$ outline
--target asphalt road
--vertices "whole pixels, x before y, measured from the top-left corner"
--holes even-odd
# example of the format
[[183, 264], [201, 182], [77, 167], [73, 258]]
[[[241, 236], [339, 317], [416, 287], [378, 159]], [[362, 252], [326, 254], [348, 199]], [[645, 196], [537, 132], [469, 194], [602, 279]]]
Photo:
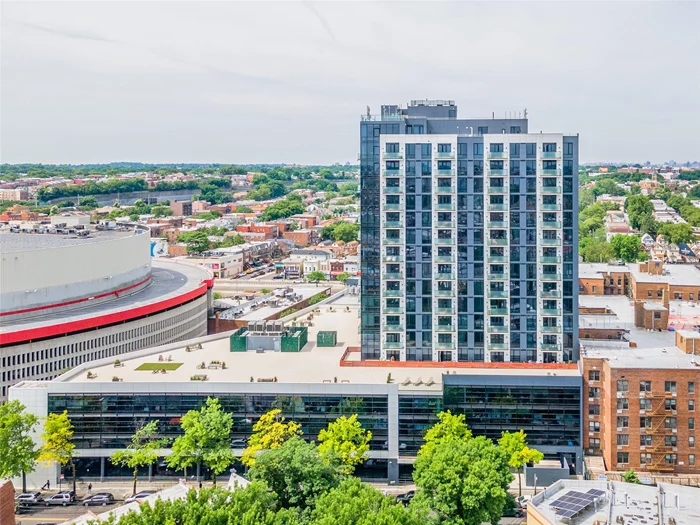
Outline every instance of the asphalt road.
[[30, 507], [30, 512], [17, 515], [15, 517], [17, 525], [26, 525], [42, 523], [53, 523], [58, 524], [82, 515], [91, 510], [97, 514], [115, 509], [123, 503], [119, 502], [118, 503], [106, 506], [94, 506], [86, 507], [79, 503], [66, 506], [51, 506], [37, 505]]

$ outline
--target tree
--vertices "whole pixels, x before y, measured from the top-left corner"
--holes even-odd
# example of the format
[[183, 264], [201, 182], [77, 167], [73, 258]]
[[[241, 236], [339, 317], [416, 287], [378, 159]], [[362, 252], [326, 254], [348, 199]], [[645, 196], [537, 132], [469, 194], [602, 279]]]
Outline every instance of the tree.
[[526, 435], [524, 431], [520, 430], [519, 432], [502, 432], [502, 436], [498, 442], [499, 446], [506, 452], [509, 466], [515, 469], [518, 475], [518, 480], [519, 496], [522, 496], [521, 479], [521, 473], [524, 466], [531, 463], [536, 464], [543, 460], [544, 455], [540, 451], [527, 447]]
[[426, 433], [424, 437], [424, 444], [419, 451], [417, 455], [429, 455], [434, 447], [444, 442], [454, 440], [461, 441], [465, 441], [471, 438], [472, 434], [465, 422], [465, 416], [462, 414], [453, 414], [449, 411], [437, 413], [438, 422], [433, 425]]
[[658, 233], [659, 228], [660, 224], [655, 220], [651, 214], [647, 214], [641, 219], [639, 223], [639, 231], [642, 233], [647, 233], [655, 237]]
[[126, 467], [133, 469], [133, 494], [136, 494], [138, 471], [139, 468], [151, 465], [157, 462], [159, 455], [159, 450], [167, 446], [169, 439], [158, 437], [158, 420], [154, 420], [139, 429], [132, 437], [131, 442], [125, 450], [120, 450], [114, 453], [109, 459], [113, 464]]
[[319, 497], [310, 518], [309, 525], [421, 525], [427, 522], [426, 516], [412, 509], [396, 504], [394, 498], [386, 496], [370, 485], [362, 482], [357, 478], [349, 477], [343, 481], [336, 487]]
[[234, 235], [224, 235], [224, 240], [218, 245], [221, 247], [230, 247], [245, 244], [245, 239], [239, 234]]
[[340, 281], [346, 284], [347, 280], [353, 276], [351, 274], [347, 272], [343, 272], [336, 277], [338, 281]]
[[267, 450], [258, 456], [248, 472], [251, 480], [264, 482], [277, 496], [279, 505], [284, 508], [296, 507], [303, 508], [313, 508], [316, 498], [339, 484], [339, 478], [336, 468], [323, 458], [315, 445], [295, 436], [286, 441], [279, 447]]
[[0, 405], [0, 457], [0, 478], [16, 477], [22, 474], [23, 492], [27, 491], [25, 473], [34, 471], [35, 461], [38, 456], [38, 452], [30, 434], [38, 419], [33, 413], [25, 412], [26, 408], [20, 401], [13, 400]]
[[74, 460], [74, 453], [75, 445], [72, 441], [74, 432], [72, 424], [68, 416], [67, 411], [64, 410], [61, 414], [49, 414], [44, 425], [44, 430], [41, 436], [43, 443], [39, 451], [38, 462], [50, 464], [58, 463], [62, 467], [69, 465], [71, 466], [73, 482], [73, 491], [76, 492], [76, 470]]
[[579, 244], [579, 251], [585, 262], [603, 262], [607, 263], [615, 257], [614, 251], [612, 247], [605, 239], [605, 233], [601, 230], [591, 235], [581, 236]]
[[499, 523], [507, 497], [507, 490], [512, 478], [508, 465], [507, 453], [488, 439], [481, 436], [475, 438], [457, 439], [450, 437], [440, 441], [427, 451], [417, 456], [414, 467], [413, 477], [418, 489], [411, 505], [430, 512], [435, 518], [435, 522], [453, 525], [479, 525], [484, 522]]
[[349, 242], [356, 240], [358, 236], [359, 230], [359, 225], [355, 224], [351, 224], [346, 222], [340, 222], [335, 228], [333, 234], [336, 241], [340, 241]]
[[615, 257], [624, 261], [625, 262], [635, 262], [639, 259], [640, 255], [643, 251], [641, 244], [640, 238], [635, 235], [627, 235], [617, 234], [611, 237], [610, 244], [613, 250]]
[[314, 271], [309, 273], [306, 277], [309, 282], [316, 282], [317, 287], [319, 281], [325, 280], [326, 277], [324, 273], [320, 271]]
[[178, 237], [178, 241], [186, 243], [188, 253], [201, 253], [208, 250], [210, 246], [210, 244], [207, 233], [203, 231], [196, 231], [194, 232], [189, 232], [182, 234]]
[[223, 472], [233, 461], [233, 456], [230, 446], [230, 435], [233, 424], [232, 414], [225, 412], [221, 407], [219, 399], [208, 397], [204, 406], [199, 410], [190, 410], [182, 417], [181, 424], [184, 434], [175, 439], [172, 448], [172, 454], [166, 459], [166, 463], [172, 468], [185, 469], [190, 466], [205, 464], [212, 472], [214, 484], [216, 484], [216, 477]]
[[676, 244], [683, 242], [692, 242], [694, 238], [692, 227], [688, 224], [683, 223], [679, 224], [663, 223], [659, 227], [659, 234], [663, 235], [667, 241]]
[[234, 212], [237, 213], [253, 213], [253, 211], [250, 207], [242, 205], [237, 205]]
[[97, 208], [100, 205], [95, 197], [84, 197], [79, 200], [79, 206], [88, 208], [93, 209]]
[[370, 431], [363, 429], [357, 418], [357, 413], [349, 417], [342, 416], [329, 424], [327, 429], [322, 429], [318, 436], [319, 444], [318, 448], [320, 453], [331, 458], [337, 458], [340, 462], [340, 472], [344, 474], [352, 474], [356, 466], [365, 461], [372, 435]]
[[630, 220], [630, 224], [634, 229], [639, 229], [641, 224], [645, 217], [652, 216], [654, 208], [648, 196], [642, 195], [631, 195], [626, 199], [625, 208], [628, 214]]
[[243, 464], [250, 467], [254, 465], [258, 454], [263, 451], [278, 448], [286, 441], [291, 438], [301, 435], [301, 426], [297, 423], [293, 421], [286, 423], [280, 409], [273, 409], [262, 415], [252, 428], [253, 431], [248, 440], [248, 446], [245, 450], [241, 459]]
[[639, 484], [641, 483], [636, 473], [633, 469], [629, 469], [622, 473], [622, 481], [627, 482], [625, 483]]

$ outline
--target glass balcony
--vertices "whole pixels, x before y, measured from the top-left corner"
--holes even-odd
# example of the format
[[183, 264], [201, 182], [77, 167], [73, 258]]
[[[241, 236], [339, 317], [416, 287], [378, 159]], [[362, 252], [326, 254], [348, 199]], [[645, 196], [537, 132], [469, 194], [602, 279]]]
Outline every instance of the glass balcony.
[[382, 343], [384, 347], [384, 348], [391, 349], [401, 349], [404, 347], [404, 343], [400, 342], [388, 342], [386, 341]]
[[450, 151], [448, 152], [436, 152], [435, 155], [436, 158], [448, 159], [452, 159], [456, 156], [454, 151]]
[[505, 256], [488, 255], [487, 258], [487, 262], [492, 263], [501, 263], [508, 262], [508, 258]]
[[391, 331], [403, 331], [403, 325], [399, 324], [390, 324], [392, 325], [387, 324], [383, 324], [382, 327], [382, 331], [386, 331], [384, 332]]
[[509, 158], [507, 153], [502, 151], [498, 152], [493, 152], [489, 151], [488, 153], [487, 151], [487, 158], [490, 159], [505, 159]]
[[493, 325], [488, 327], [488, 333], [504, 334], [508, 333], [508, 327], [504, 325], [505, 326], [493, 326]]
[[562, 190], [562, 188], [558, 186], [543, 186], [541, 189], [541, 193], [544, 194], [561, 194]]
[[540, 297], [545, 298], [560, 298], [561, 296], [561, 291], [559, 290], [555, 290], [547, 291], [541, 290], [540, 293]]
[[489, 315], [508, 315], [509, 311], [507, 308], [489, 308], [488, 311]]
[[561, 244], [561, 239], [543, 238], [544, 239], [540, 239], [540, 244], [548, 246], [557, 246]]
[[383, 290], [381, 294], [385, 297], [403, 297], [404, 295], [404, 291], [402, 290]]
[[508, 345], [504, 343], [488, 343], [487, 347], [488, 349], [493, 351], [494, 350], [499, 351], [508, 350]]
[[451, 325], [436, 325], [435, 327], [435, 331], [438, 332], [454, 332], [456, 328], [455, 326], [450, 324]]
[[400, 237], [396, 238], [392, 237], [383, 237], [382, 240], [382, 244], [385, 245], [399, 245], [404, 243], [402, 238]]
[[540, 349], [544, 351], [557, 351], [557, 352], [562, 350], [562, 345], [558, 344], [546, 344], [542, 343], [541, 345], [540, 343]]
[[446, 343], [441, 343], [439, 342], [434, 344], [434, 347], [439, 350], [454, 350], [455, 348], [455, 344], [454, 342]]
[[486, 208], [490, 211], [507, 211], [508, 209], [508, 204], [504, 203], [500, 204], [488, 204]]
[[543, 316], [560, 316], [562, 313], [561, 309], [541, 309], [540, 312]]
[[454, 315], [455, 313], [455, 309], [453, 308], [435, 308], [434, 312], [439, 315]]
[[403, 159], [403, 154], [399, 152], [384, 152], [383, 154], [383, 158], [388, 159]]
[[490, 245], [503, 246], [508, 246], [509, 242], [507, 238], [498, 238], [500, 239], [489, 238], [488, 240], [488, 244]]
[[561, 274], [555, 273], [553, 274], [549, 273], [545, 273], [540, 276], [541, 281], [557, 281], [561, 280]]
[[454, 211], [455, 207], [455, 203], [438, 203], [434, 205], [434, 209], [437, 211]]
[[454, 297], [456, 291], [452, 290], [439, 290], [439, 289], [434, 291], [434, 295], [437, 297]]
[[563, 224], [559, 221], [540, 221], [539, 226], [540, 224], [540, 228], [555, 229], [560, 229], [562, 225]]
[[391, 280], [403, 279], [403, 273], [397, 272], [386, 272], [382, 274], [382, 278], [384, 279]]
[[390, 211], [403, 211], [403, 205], [401, 204], [390, 203], [386, 203], [382, 205], [383, 210]]
[[540, 326], [540, 331], [544, 333], [561, 333], [562, 331], [562, 327], [560, 326], [542, 326], [541, 328]]
[[561, 157], [561, 153], [558, 151], [554, 151], [556, 152], [542, 152], [541, 154], [541, 158], [548, 159], [557, 159]]
[[401, 171], [398, 169], [384, 169], [386, 170], [382, 170], [382, 175], [385, 177], [398, 177], [401, 175]]
[[504, 291], [488, 290], [486, 295], [490, 298], [507, 298], [509, 297], [509, 293], [508, 291]]
[[508, 188], [505, 186], [489, 186], [488, 190], [488, 194], [504, 194], [508, 193]]
[[397, 255], [395, 256], [385, 256], [382, 258], [383, 262], [402, 262], [404, 258], [402, 255]]
[[437, 238], [433, 240], [433, 243], [437, 245], [453, 245], [455, 242], [453, 238]]
[[435, 279], [438, 280], [454, 280], [455, 276], [454, 273], [436, 273], [435, 275]]
[[453, 185], [449, 185], [451, 186], [437, 186], [435, 190], [436, 195], [437, 194], [451, 194], [455, 192], [457, 188]]
[[560, 264], [561, 262], [561, 257], [557, 256], [543, 256], [539, 258], [539, 262], [545, 264]]
[[506, 170], [502, 169], [488, 169], [487, 172], [489, 176], [503, 176], [507, 175], [507, 174]]
[[453, 263], [454, 261], [454, 256], [450, 255], [452, 256], [434, 256], [433, 259], [434, 262], [443, 263]]
[[561, 204], [557, 203], [558, 204], [541, 204], [540, 206], [540, 210], [545, 211], [561, 211]]
[[386, 228], [403, 228], [404, 223], [401, 221], [382, 221], [382, 226]]
[[435, 169], [435, 174], [439, 176], [455, 176], [455, 174], [456, 174], [454, 169]]
[[383, 189], [385, 194], [402, 194], [405, 190], [401, 187], [395, 186], [384, 186]]
[[509, 227], [508, 223], [504, 221], [487, 221], [488, 226], [491, 228], [495, 229], [502, 228], [504, 229]]
[[508, 280], [508, 274], [504, 273], [489, 273], [488, 276], [490, 280]]
[[561, 176], [561, 169], [541, 169], [541, 174], [545, 176]]
[[455, 228], [455, 222], [453, 221], [437, 221], [434, 225], [438, 228]]
[[406, 311], [402, 308], [398, 307], [385, 307], [381, 310], [383, 314], [401, 314], [405, 312]]

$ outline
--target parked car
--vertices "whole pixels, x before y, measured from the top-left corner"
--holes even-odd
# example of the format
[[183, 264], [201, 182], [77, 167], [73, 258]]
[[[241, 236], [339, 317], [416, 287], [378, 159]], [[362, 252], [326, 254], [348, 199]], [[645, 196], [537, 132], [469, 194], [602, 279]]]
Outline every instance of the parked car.
[[96, 494], [84, 499], [82, 502], [84, 506], [96, 505], [100, 505], [105, 506], [114, 502], [114, 496], [110, 493], [98, 493]]
[[22, 503], [18, 502], [16, 503], [15, 504], [15, 513], [16, 515], [23, 514], [31, 512], [31, 506], [27, 503]]
[[405, 504], [403, 505], [408, 505], [415, 495], [415, 491], [411, 490], [404, 494], [402, 494], [396, 497], [396, 502], [399, 503], [399, 502]]
[[278, 274], [274, 276], [273, 275], [273, 279], [284, 279], [284, 274]]
[[125, 499], [125, 503], [130, 503], [135, 501], [138, 499], [143, 499], [155, 493], [157, 491], [148, 490], [147, 491], [143, 491], [129, 497]]
[[67, 506], [75, 501], [75, 496], [71, 492], [73, 491], [63, 491], [49, 497], [45, 501], [45, 506], [54, 505], [60, 505]]
[[43, 498], [40, 492], [36, 491], [38, 492], [24, 493], [20, 494], [15, 500], [19, 503], [32, 504], [36, 504], [42, 502]]

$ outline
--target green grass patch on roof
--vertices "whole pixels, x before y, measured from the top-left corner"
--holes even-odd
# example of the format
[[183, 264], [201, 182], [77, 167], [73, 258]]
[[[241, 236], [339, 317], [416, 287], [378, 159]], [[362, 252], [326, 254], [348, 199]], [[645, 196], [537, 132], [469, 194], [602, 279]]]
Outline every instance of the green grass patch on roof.
[[160, 370], [164, 369], [168, 371], [173, 371], [178, 369], [183, 363], [163, 362], [157, 362], [155, 363], [145, 363], [136, 368], [137, 371], [147, 371]]

